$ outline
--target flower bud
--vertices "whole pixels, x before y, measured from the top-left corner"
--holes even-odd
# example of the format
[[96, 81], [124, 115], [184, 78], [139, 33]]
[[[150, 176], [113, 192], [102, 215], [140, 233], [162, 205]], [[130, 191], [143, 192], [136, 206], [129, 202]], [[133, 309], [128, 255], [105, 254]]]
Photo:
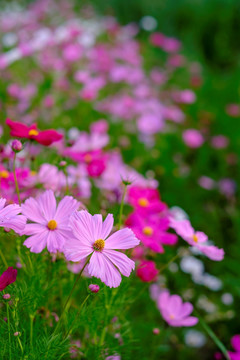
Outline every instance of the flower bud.
[[11, 298], [11, 295], [9, 294], [4, 294], [3, 297], [3, 299], [7, 300]]
[[16, 332], [15, 331], [14, 336], [19, 336], [20, 334], [20, 332]]
[[158, 328], [154, 328], [153, 330], [153, 334], [158, 335], [160, 333], [160, 329]]
[[16, 139], [15, 138], [12, 142], [12, 145], [11, 146], [13, 151], [16, 152], [16, 153], [21, 151], [22, 149], [22, 145], [21, 141], [20, 141]]
[[89, 290], [93, 293], [97, 293], [100, 289], [100, 287], [98, 285], [94, 284], [90, 284], [89, 286]]

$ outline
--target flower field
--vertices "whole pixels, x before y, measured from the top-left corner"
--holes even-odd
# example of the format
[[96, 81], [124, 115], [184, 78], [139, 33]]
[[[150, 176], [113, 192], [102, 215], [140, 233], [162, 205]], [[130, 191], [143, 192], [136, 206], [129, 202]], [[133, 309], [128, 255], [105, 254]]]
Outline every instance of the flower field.
[[[239, 275], [240, 245], [239, 235], [240, 227], [238, 188], [239, 178], [240, 113], [238, 76], [240, 71], [227, 55], [229, 49], [220, 34], [221, 50], [216, 46], [215, 57], [193, 50], [190, 44], [196, 44], [196, 28], [189, 36], [168, 31], [164, 13], [158, 16], [158, 4], [152, 3], [157, 15], [145, 13], [138, 22], [135, 18], [136, 13], [146, 12], [145, 1], [128, 3], [133, 15], [124, 13], [125, 6], [116, 1], [109, 12], [108, 3], [90, 0], [83, 4], [76, 1], [37, 0], [29, 3], [5, 2], [0, 11], [0, 200], [0, 360], [53, 360], [85, 359], [127, 360], [139, 358], [143, 360], [240, 359], [240, 321], [238, 317], [240, 289]], [[209, 41], [205, 39], [202, 46], [205, 50]]]

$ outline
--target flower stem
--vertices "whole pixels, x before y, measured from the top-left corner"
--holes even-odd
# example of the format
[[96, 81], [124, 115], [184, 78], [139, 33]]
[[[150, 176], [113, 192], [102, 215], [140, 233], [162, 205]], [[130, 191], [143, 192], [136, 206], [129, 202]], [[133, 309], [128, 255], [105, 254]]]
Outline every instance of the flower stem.
[[217, 337], [213, 331], [208, 325], [201, 317], [197, 311], [195, 309], [194, 311], [198, 318], [200, 323], [209, 336], [214, 342], [215, 344], [220, 350], [226, 359], [226, 360], [230, 360], [227, 349], [225, 347], [218, 337]]
[[8, 268], [8, 265], [4, 255], [1, 249], [0, 250], [0, 256], [2, 260], [2, 261], [6, 268]]
[[11, 336], [10, 321], [9, 306], [8, 302], [6, 305], [7, 307], [7, 313], [8, 327], [9, 343], [9, 360], [11, 360], [12, 356], [11, 351]]
[[32, 347], [33, 333], [33, 325], [34, 315], [32, 314], [29, 315], [30, 319], [30, 348], [32, 351]]
[[125, 198], [127, 190], [127, 184], [124, 183], [124, 189], [121, 201], [119, 216], [118, 230], [119, 229], [121, 228], [122, 221], [122, 218], [124, 203]]
[[164, 270], [173, 262], [179, 257], [181, 256], [181, 251], [180, 251], [172, 258], [171, 258], [169, 262], [162, 266], [159, 270], [160, 273]]
[[60, 317], [57, 325], [53, 333], [53, 337], [55, 335], [61, 323], [61, 321], [65, 312], [66, 309], [74, 291], [79, 280], [82, 274], [90, 259], [90, 257], [89, 255], [82, 269], [78, 275], [73, 286], [69, 295], [67, 299], [63, 308], [63, 310]]
[[78, 318], [82, 309], [84, 305], [87, 301], [90, 296], [90, 294], [88, 294], [82, 303], [79, 309], [79, 310], [76, 315], [70, 327], [70, 328], [67, 333], [65, 337], [66, 339], [69, 335], [70, 334], [71, 334], [73, 326], [75, 322]]
[[15, 185], [18, 198], [19, 205], [21, 205], [20, 193], [17, 179], [16, 172], [16, 153], [14, 153], [13, 168], [13, 173]]

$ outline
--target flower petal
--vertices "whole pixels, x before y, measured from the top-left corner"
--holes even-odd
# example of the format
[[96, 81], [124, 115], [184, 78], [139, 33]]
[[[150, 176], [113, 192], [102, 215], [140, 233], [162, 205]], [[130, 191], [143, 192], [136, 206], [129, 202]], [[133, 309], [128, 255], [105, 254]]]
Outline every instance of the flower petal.
[[110, 287], [114, 287], [114, 288], [119, 286], [121, 282], [121, 276], [119, 272], [113, 264], [107, 257], [103, 255], [103, 253], [94, 252], [90, 260], [90, 263], [88, 267], [88, 271], [90, 275], [101, 279], [101, 281], [105, 283], [106, 285]]
[[46, 247], [47, 243], [47, 238], [48, 234], [47, 230], [32, 236], [31, 236], [27, 239], [25, 241], [23, 245], [24, 245], [28, 248], [30, 248], [30, 251], [34, 253], [40, 253]]
[[30, 198], [26, 200], [24, 204], [23, 203], [21, 207], [22, 211], [22, 214], [26, 216], [29, 220], [42, 224], [46, 224], [47, 221], [44, 215], [41, 211], [37, 202], [34, 198]]
[[73, 212], [77, 210], [79, 207], [79, 202], [71, 196], [65, 196], [59, 203], [56, 211], [54, 219], [55, 219], [57, 223], [61, 223], [61, 226], [64, 222], [65, 223], [67, 224], [69, 220], [69, 216], [71, 216]]
[[124, 254], [120, 252], [113, 250], [104, 250], [103, 253], [104, 255], [108, 257], [108, 258], [119, 270], [124, 276], [129, 277], [131, 273], [131, 271], [135, 269], [135, 263]]
[[140, 242], [135, 236], [133, 232], [129, 228], [125, 228], [118, 231], [113, 234], [106, 240], [105, 244], [105, 248], [108, 249], [127, 249], [132, 248], [138, 245]]
[[37, 200], [38, 203], [41, 211], [47, 221], [48, 221], [55, 218], [54, 217], [56, 212], [56, 199], [52, 190], [48, 190], [41, 194]]
[[76, 262], [80, 261], [84, 259], [93, 252], [92, 248], [88, 246], [86, 246], [79, 241], [74, 239], [73, 238], [70, 242], [66, 241], [64, 245], [63, 251], [67, 260], [70, 261]]
[[113, 227], [114, 221], [113, 216], [112, 214], [108, 214], [102, 225], [102, 229], [101, 238], [105, 240], [110, 233]]

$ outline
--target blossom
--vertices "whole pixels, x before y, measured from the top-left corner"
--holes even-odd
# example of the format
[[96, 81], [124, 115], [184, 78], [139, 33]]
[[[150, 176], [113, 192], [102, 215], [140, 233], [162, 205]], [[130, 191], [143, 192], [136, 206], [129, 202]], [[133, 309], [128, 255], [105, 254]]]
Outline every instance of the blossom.
[[37, 125], [35, 124], [30, 125], [32, 126], [28, 126], [19, 122], [15, 122], [7, 118], [6, 123], [10, 128], [11, 130], [10, 135], [15, 137], [24, 138], [37, 141], [39, 143], [43, 145], [48, 146], [52, 144], [54, 142], [59, 141], [64, 136], [56, 131], [57, 130], [52, 129], [41, 131], [37, 129]]
[[129, 204], [133, 206], [136, 209], [140, 211], [150, 213], [156, 212], [160, 212], [166, 209], [167, 207], [165, 203], [161, 202], [158, 190], [151, 188], [145, 188], [136, 186], [132, 186], [129, 190], [128, 196], [128, 200]]
[[15, 282], [16, 280], [17, 274], [17, 270], [12, 267], [8, 267], [6, 271], [2, 273], [2, 275], [0, 277], [0, 291], [2, 291], [9, 285]]
[[39, 253], [47, 246], [48, 252], [55, 253], [58, 251], [62, 252], [64, 243], [69, 240], [72, 236], [71, 230], [69, 226], [69, 219], [73, 212], [77, 210], [80, 204], [77, 200], [70, 196], [66, 196], [60, 201], [58, 205], [56, 204], [56, 200], [52, 190], [47, 190], [36, 199], [32, 198], [27, 199], [22, 206], [22, 213], [33, 223], [26, 224], [22, 234], [31, 235], [23, 244], [30, 249], [30, 252]]
[[170, 295], [168, 291], [163, 291], [159, 296], [157, 301], [157, 305], [163, 318], [170, 326], [177, 327], [185, 326], [187, 327], [196, 325], [198, 321], [197, 317], [189, 316], [192, 312], [193, 308], [192, 304], [188, 302], [184, 303], [183, 302], [180, 296], [176, 295]]
[[130, 227], [133, 231], [138, 239], [141, 240], [144, 245], [154, 251], [159, 253], [163, 253], [164, 249], [162, 245], [175, 245], [177, 241], [177, 235], [173, 234], [167, 232], [170, 222], [167, 217], [161, 217], [156, 214], [151, 214], [148, 216], [141, 216], [141, 212], [135, 211], [130, 215], [126, 221], [126, 225]]
[[88, 288], [89, 288], [89, 290], [93, 293], [98, 293], [100, 289], [99, 285], [95, 284], [90, 284]]
[[18, 215], [21, 213], [21, 208], [20, 206], [16, 204], [12, 204], [5, 206], [6, 200], [7, 199], [0, 198], [0, 226], [2, 227], [6, 227], [12, 229], [16, 232], [19, 233], [24, 229], [26, 222], [26, 217], [22, 215]]
[[155, 280], [159, 272], [154, 261], [142, 261], [139, 266], [137, 270], [137, 276], [144, 282], [149, 282]]
[[114, 249], [129, 249], [138, 245], [139, 241], [130, 229], [126, 228], [120, 230], [109, 236], [113, 226], [113, 215], [109, 213], [104, 222], [103, 222], [101, 214], [97, 214], [93, 216], [83, 209], [82, 211], [73, 213], [70, 219], [70, 224], [73, 233], [76, 239], [72, 239], [65, 243], [64, 252], [67, 260], [77, 262], [82, 260], [86, 261], [88, 256], [91, 255], [90, 262], [88, 266], [88, 273], [92, 276], [99, 278], [109, 287], [118, 287], [121, 282], [121, 274], [129, 278], [131, 272], [135, 267], [135, 263], [124, 254]]
[[238, 334], [236, 335], [235, 335], [231, 338], [231, 342], [232, 346], [235, 351], [236, 352], [229, 351], [228, 353], [230, 357], [231, 360], [239, 360], [240, 358], [240, 335]]
[[171, 225], [178, 235], [180, 236], [192, 246], [196, 247], [199, 251], [206, 255], [206, 256], [212, 260], [216, 261], [220, 261], [223, 259], [224, 255], [224, 250], [220, 249], [215, 246], [207, 244], [208, 238], [206, 234], [202, 232], [198, 231], [195, 232], [189, 220], [185, 220], [179, 221], [172, 220]]

